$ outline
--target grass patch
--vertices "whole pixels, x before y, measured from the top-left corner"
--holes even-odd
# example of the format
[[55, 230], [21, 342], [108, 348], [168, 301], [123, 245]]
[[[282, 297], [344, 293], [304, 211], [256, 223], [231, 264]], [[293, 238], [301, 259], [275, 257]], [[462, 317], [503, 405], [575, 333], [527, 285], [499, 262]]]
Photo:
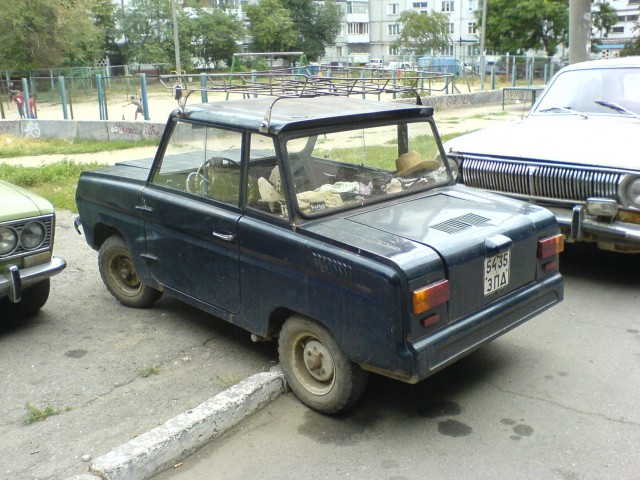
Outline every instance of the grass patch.
[[75, 201], [76, 186], [81, 171], [96, 169], [107, 165], [95, 163], [81, 164], [66, 160], [37, 167], [28, 167], [11, 165], [4, 163], [0, 163], [0, 178], [11, 183], [27, 189], [47, 199], [58, 209], [63, 209], [77, 212]]
[[[24, 420], [24, 424], [32, 424], [39, 421], [43, 421], [51, 416], [60, 414], [61, 410], [53, 408], [51, 405], [47, 405], [43, 410], [35, 406], [28, 402], [25, 406], [27, 413]], [[65, 411], [69, 411], [73, 408], [69, 407], [65, 407]]]
[[27, 138], [4, 135], [0, 135], [0, 158], [10, 158], [22, 156], [33, 156], [57, 154], [70, 154], [93, 153], [126, 149], [130, 148], [148, 146], [156, 146], [160, 142], [157, 140], [147, 140], [134, 142], [121, 140], [111, 141], [102, 141], [71, 139], [49, 138]]
[[142, 368], [138, 370], [138, 373], [141, 377], [146, 378], [160, 373], [160, 367], [150, 366], [148, 367]]

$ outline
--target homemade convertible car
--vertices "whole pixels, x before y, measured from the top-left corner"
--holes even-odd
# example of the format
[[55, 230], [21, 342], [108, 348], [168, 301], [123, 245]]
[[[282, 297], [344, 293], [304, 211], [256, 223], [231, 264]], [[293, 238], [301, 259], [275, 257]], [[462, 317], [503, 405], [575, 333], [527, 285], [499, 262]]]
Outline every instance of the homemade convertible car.
[[456, 184], [443, 151], [430, 106], [326, 96], [313, 98], [262, 98], [216, 102], [179, 108], [170, 116], [155, 158], [144, 161], [131, 161], [81, 174], [76, 193], [80, 220], [88, 244], [99, 252], [99, 270], [107, 288], [124, 306], [149, 307], [163, 291], [251, 332], [254, 339], [278, 339], [281, 365], [292, 390], [306, 405], [325, 413], [336, 413], [352, 405], [364, 391], [368, 371], [414, 384], [561, 301], [564, 287], [557, 261], [563, 244], [554, 216], [543, 208]]

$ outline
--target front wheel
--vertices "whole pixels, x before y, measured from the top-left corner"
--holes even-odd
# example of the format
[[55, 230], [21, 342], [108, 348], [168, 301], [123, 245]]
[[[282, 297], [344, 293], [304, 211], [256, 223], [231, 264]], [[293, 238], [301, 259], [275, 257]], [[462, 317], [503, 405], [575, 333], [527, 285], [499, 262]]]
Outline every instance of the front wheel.
[[311, 320], [294, 315], [286, 321], [279, 335], [279, 351], [280, 363], [290, 387], [299, 399], [314, 410], [327, 414], [334, 414], [347, 409], [357, 401], [364, 391], [367, 381], [367, 372], [347, 358], [331, 333], [323, 326]]
[[35, 315], [45, 304], [48, 299], [50, 291], [50, 279], [47, 278], [25, 289], [22, 293], [21, 301], [17, 303], [12, 303], [5, 299], [6, 303], [1, 305], [3, 310], [5, 310], [8, 314], [13, 316], [28, 317]]
[[161, 292], [142, 283], [138, 277], [127, 244], [120, 236], [111, 236], [103, 243], [100, 249], [98, 258], [100, 275], [109, 292], [121, 303], [126, 306], [136, 308], [144, 308], [149, 307], [161, 296]]

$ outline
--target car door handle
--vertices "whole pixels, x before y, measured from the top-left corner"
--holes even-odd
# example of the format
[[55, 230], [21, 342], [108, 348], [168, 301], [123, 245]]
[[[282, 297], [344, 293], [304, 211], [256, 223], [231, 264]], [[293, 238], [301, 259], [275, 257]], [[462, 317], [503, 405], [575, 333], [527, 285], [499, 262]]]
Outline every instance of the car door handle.
[[153, 212], [153, 208], [143, 204], [144, 205], [136, 205], [135, 208], [136, 210], [148, 213], [152, 213]]
[[234, 236], [230, 234], [218, 233], [220, 232], [213, 231], [212, 234], [215, 238], [218, 238], [225, 241], [229, 242], [233, 242], [234, 240]]

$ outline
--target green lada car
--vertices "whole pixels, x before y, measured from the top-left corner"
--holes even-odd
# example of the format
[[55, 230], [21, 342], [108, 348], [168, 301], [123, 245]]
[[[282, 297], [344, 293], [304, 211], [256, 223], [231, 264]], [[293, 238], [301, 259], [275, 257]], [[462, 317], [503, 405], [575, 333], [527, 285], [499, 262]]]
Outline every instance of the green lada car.
[[0, 180], [0, 320], [4, 320], [6, 316], [33, 315], [47, 302], [50, 288], [50, 277], [62, 271], [67, 264], [63, 259], [52, 255], [54, 241], [55, 221], [54, 209], [49, 201], [24, 189]]

